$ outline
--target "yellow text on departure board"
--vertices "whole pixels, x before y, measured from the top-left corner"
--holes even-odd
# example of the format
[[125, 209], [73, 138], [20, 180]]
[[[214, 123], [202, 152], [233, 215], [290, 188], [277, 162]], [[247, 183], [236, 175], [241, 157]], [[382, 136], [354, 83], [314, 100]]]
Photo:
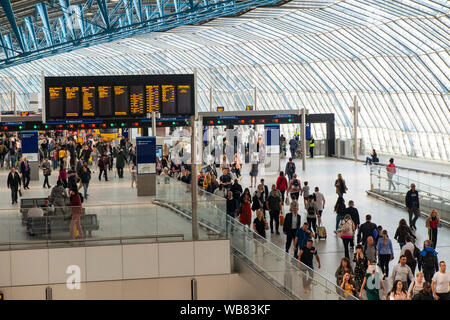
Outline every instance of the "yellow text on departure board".
[[66, 98], [67, 100], [71, 100], [77, 98], [77, 93], [79, 92], [79, 88], [77, 87], [66, 87]]
[[98, 89], [99, 94], [99, 98], [102, 99], [109, 98], [111, 94], [111, 87], [109, 86], [99, 86]]
[[55, 100], [61, 98], [61, 93], [63, 88], [61, 87], [49, 87], [49, 94], [50, 100]]
[[82, 87], [82, 93], [83, 111], [83, 115], [86, 116], [94, 116], [94, 101], [95, 87]]
[[126, 86], [114, 86], [114, 89], [115, 95], [123, 95], [125, 92], [127, 88]]
[[142, 91], [140, 92], [136, 92], [130, 93], [130, 110], [131, 114], [140, 114], [144, 113], [144, 96]]
[[146, 86], [146, 91], [147, 109], [147, 113], [155, 112], [159, 112], [160, 100], [160, 90], [158, 85], [150, 85]]
[[165, 102], [174, 103], [175, 101], [175, 86], [173, 85], [162, 85], [162, 102], [167, 103]]

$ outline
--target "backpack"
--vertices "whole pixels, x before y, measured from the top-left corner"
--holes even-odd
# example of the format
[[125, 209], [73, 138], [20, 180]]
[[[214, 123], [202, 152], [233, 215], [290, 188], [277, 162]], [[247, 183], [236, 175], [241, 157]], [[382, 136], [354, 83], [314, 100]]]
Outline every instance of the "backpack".
[[435, 265], [435, 262], [436, 258], [432, 252], [427, 252], [425, 256], [423, 257], [422, 255], [422, 265], [423, 269], [434, 269]]
[[293, 182], [293, 187], [294, 185], [297, 189], [299, 186], [299, 184], [298, 179], [295, 179]]

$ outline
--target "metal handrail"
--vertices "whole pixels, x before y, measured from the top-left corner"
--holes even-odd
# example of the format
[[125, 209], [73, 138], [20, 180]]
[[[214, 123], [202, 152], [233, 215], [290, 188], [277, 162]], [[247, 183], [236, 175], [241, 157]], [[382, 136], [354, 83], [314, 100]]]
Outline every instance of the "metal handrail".
[[8, 246], [33, 244], [63, 243], [74, 242], [80, 243], [81, 242], [85, 242], [106, 241], [117, 240], [121, 243], [125, 240], [138, 240], [147, 239], [170, 238], [182, 238], [184, 241], [184, 234], [165, 234], [163, 235], [158, 235], [136, 236], [114, 237], [93, 238], [77, 239], [69, 239], [49, 240], [45, 241], [43, 240], [33, 241], [11, 242], [0, 242], [0, 246]]

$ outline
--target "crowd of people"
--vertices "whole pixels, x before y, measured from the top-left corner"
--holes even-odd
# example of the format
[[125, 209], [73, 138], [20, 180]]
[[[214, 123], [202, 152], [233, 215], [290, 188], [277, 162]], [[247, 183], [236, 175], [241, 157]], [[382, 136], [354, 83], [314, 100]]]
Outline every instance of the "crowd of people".
[[[88, 190], [92, 175], [97, 169], [99, 182], [103, 176], [105, 181], [108, 181], [108, 174], [115, 165], [119, 179], [124, 177], [124, 167], [129, 164], [132, 177], [136, 175], [136, 153], [133, 145], [127, 139], [122, 138], [118, 146], [111, 144], [92, 134], [86, 136], [82, 138], [71, 135], [65, 135], [60, 131], [49, 131], [39, 136], [38, 142], [39, 158], [38, 156], [39, 169], [42, 173], [44, 182], [42, 188], [52, 189], [49, 196], [49, 205], [55, 209], [45, 211], [41, 208], [32, 208], [31, 212], [32, 216], [40, 216], [58, 214], [71, 217], [70, 234], [72, 238], [83, 238], [80, 220], [82, 203], [89, 197]], [[11, 191], [11, 201], [13, 205], [18, 203], [18, 193], [22, 195], [29, 187], [31, 168], [29, 161], [21, 152], [21, 141], [19, 136], [7, 133], [0, 135], [0, 168], [9, 167], [10, 172], [7, 178], [7, 186]], [[53, 171], [58, 171], [57, 180], [55, 186], [50, 185], [49, 179]], [[136, 180], [132, 178], [132, 188]], [[66, 210], [66, 206], [71, 207], [70, 211]], [[83, 195], [79, 192], [83, 188]]]
[[[392, 240], [387, 229], [373, 222], [371, 214], [367, 214], [364, 221], [360, 221], [360, 215], [353, 200], [346, 202], [344, 197], [349, 189], [342, 174], [338, 174], [334, 184], [337, 199], [333, 208], [336, 215], [335, 236], [343, 242], [344, 254], [335, 274], [337, 286], [341, 287], [348, 295], [362, 297], [365, 290], [368, 300], [379, 300], [383, 291], [387, 299], [398, 300], [450, 299], [448, 289], [450, 277], [444, 261], [439, 261], [436, 249], [440, 219], [439, 213], [434, 209], [426, 220], [426, 227], [429, 231], [429, 238], [420, 250], [416, 244], [416, 223], [420, 214], [419, 193], [413, 184], [405, 196], [405, 203], [409, 216], [409, 223], [404, 219], [400, 220]], [[261, 237], [266, 238], [266, 231], [279, 236], [281, 231], [285, 236], [285, 251], [309, 267], [308, 272], [314, 269], [313, 257], [321, 268], [320, 259], [314, 242], [327, 236], [322, 217], [325, 207], [325, 198], [316, 185], [313, 191], [308, 181], [301, 182], [296, 173], [296, 166], [292, 156], [273, 184], [267, 184], [263, 178], [257, 183], [259, 161], [252, 161], [250, 171], [251, 187], [242, 186], [242, 163], [236, 153], [231, 162], [224, 153], [217, 165], [211, 164], [200, 170], [196, 176], [199, 188], [226, 199], [226, 214], [251, 228]], [[39, 138], [40, 165], [44, 179], [43, 188], [51, 188], [48, 177], [59, 168], [57, 183], [52, 189], [49, 200], [56, 207], [65, 206], [68, 189], [71, 208], [81, 208], [82, 199], [88, 199], [88, 188], [93, 171], [98, 169], [98, 179], [108, 181], [108, 174], [115, 164], [119, 178], [123, 178], [123, 168], [129, 163], [131, 176], [131, 186], [136, 185], [136, 155], [134, 147], [127, 139], [121, 139], [118, 146], [88, 137], [82, 141], [72, 136], [61, 136], [56, 132], [43, 135]], [[27, 190], [30, 178], [30, 166], [27, 159], [20, 154], [20, 140], [15, 137], [2, 136], [0, 147], [0, 163], [7, 162], [11, 171], [6, 182], [12, 193], [12, 204], [17, 203], [17, 193], [21, 185]], [[181, 161], [171, 153], [168, 146], [164, 144], [161, 158], [157, 158], [156, 170], [158, 175], [190, 184], [192, 179], [192, 166]], [[82, 236], [80, 222], [81, 211], [72, 211], [71, 236]], [[395, 174], [394, 158], [390, 160], [386, 170], [389, 177]], [[311, 277], [305, 277], [303, 283], [305, 292], [311, 290]], [[393, 240], [397, 241], [401, 252], [397, 260], [394, 256]], [[386, 293], [385, 279], [391, 279], [392, 289]], [[370, 163], [377, 163], [377, 156], [374, 149], [372, 155]], [[301, 222], [301, 209], [306, 213], [306, 221]], [[390, 264], [395, 261], [394, 266], [390, 273]], [[82, 187], [85, 194], [78, 193]], [[293, 147], [290, 151], [295, 154]]]
[[[412, 300], [435, 299], [450, 299], [448, 288], [450, 274], [446, 272], [445, 261], [438, 261], [438, 254], [435, 250], [440, 219], [438, 212], [434, 209], [426, 220], [426, 226], [429, 231], [429, 240], [425, 241], [421, 250], [415, 244], [416, 221], [419, 215], [419, 195], [413, 183], [405, 196], [405, 204], [409, 213], [409, 225], [404, 218], [400, 220], [393, 237], [402, 251], [390, 273], [390, 264], [395, 261], [393, 245], [387, 229], [373, 222], [371, 214], [365, 215], [365, 221], [360, 221], [360, 215], [353, 200], [347, 202], [343, 199], [349, 188], [342, 174], [338, 174], [334, 184], [337, 197], [334, 209], [336, 215], [335, 234], [342, 241], [344, 248], [344, 256], [336, 272], [336, 285], [342, 288], [349, 295], [362, 297], [365, 290], [367, 299], [372, 300], [381, 299], [381, 291], [386, 290], [384, 280], [390, 279], [393, 284], [392, 290], [385, 292], [385, 298], [392, 300], [408, 299]], [[254, 183], [254, 167], [250, 167], [251, 187], [242, 187], [241, 166], [236, 154], [232, 163], [222, 162], [219, 167], [209, 165], [197, 175], [199, 187], [211, 193], [226, 198], [226, 211], [229, 216], [252, 228], [261, 237], [266, 238], [266, 231], [278, 235], [282, 232], [286, 236], [285, 249], [288, 254], [293, 248], [293, 256], [313, 270], [313, 258], [316, 257], [319, 269], [321, 266], [317, 250], [313, 245], [317, 238], [323, 233], [322, 214], [325, 207], [325, 198], [317, 185], [311, 191], [308, 181], [301, 182], [297, 177], [295, 164], [291, 157], [272, 185], [266, 184], [264, 179], [260, 179], [259, 184]], [[191, 178], [190, 168], [181, 166], [179, 175], [176, 165], [170, 168], [171, 174], [184, 182], [189, 183]], [[305, 292], [311, 290], [308, 276], [304, 281]], [[394, 172], [394, 162], [392, 158], [386, 172]], [[306, 221], [302, 223], [300, 209], [306, 212]], [[284, 206], [288, 206], [287, 214], [283, 212]], [[442, 284], [447, 280], [447, 288]]]

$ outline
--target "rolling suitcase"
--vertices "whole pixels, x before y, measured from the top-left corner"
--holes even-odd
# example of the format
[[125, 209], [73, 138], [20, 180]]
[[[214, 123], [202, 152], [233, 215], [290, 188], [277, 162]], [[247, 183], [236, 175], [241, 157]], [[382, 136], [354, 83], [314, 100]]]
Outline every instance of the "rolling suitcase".
[[327, 235], [326, 228], [323, 226], [319, 226], [317, 229], [318, 236], [319, 240], [323, 238], [324, 239], [328, 238], [327, 237]]

